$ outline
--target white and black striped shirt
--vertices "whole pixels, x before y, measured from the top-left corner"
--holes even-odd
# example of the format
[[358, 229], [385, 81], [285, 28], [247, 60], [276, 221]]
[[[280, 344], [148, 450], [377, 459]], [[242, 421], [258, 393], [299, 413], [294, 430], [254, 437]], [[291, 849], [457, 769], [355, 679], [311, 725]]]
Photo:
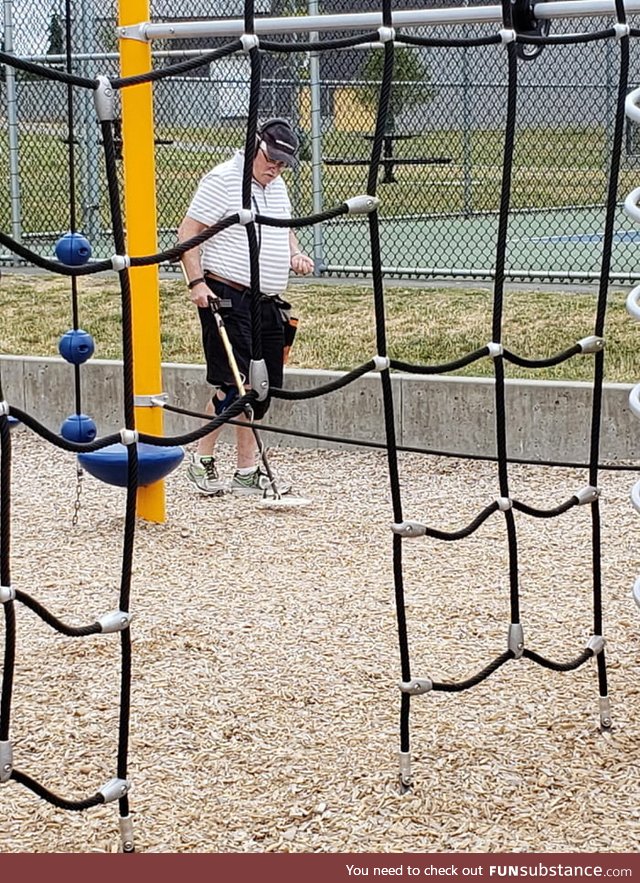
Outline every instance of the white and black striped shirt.
[[[244, 152], [239, 150], [231, 159], [215, 167], [202, 178], [187, 212], [190, 218], [209, 226], [239, 211], [242, 207], [242, 187]], [[202, 268], [222, 277], [246, 286], [250, 286], [250, 265], [247, 233], [243, 225], [235, 224], [208, 239], [202, 246]], [[282, 294], [287, 288], [290, 263], [289, 228], [256, 225], [256, 233], [259, 245], [260, 289], [264, 294]], [[291, 218], [291, 206], [285, 182], [279, 176], [264, 187], [252, 178], [252, 211], [274, 218]]]

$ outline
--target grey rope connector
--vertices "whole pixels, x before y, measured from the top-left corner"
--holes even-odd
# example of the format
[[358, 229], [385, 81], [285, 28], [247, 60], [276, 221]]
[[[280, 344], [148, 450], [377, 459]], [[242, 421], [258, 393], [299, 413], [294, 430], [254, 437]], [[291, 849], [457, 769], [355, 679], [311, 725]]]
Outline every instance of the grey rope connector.
[[94, 92], [94, 103], [98, 120], [101, 122], [113, 121], [115, 117], [114, 102], [114, 91], [108, 78], [102, 74], [97, 76], [98, 86]]
[[117, 778], [113, 778], [106, 783], [100, 788], [98, 793], [102, 795], [105, 804], [121, 798], [127, 795], [131, 786], [130, 782], [127, 780]]
[[421, 695], [431, 691], [433, 688], [433, 681], [427, 677], [425, 678], [415, 678], [407, 682], [402, 682], [399, 684], [399, 688], [402, 692], [414, 695]]
[[522, 657], [524, 650], [524, 637], [523, 628], [520, 623], [512, 623], [509, 628], [508, 637], [508, 647], [516, 659], [518, 659]]
[[101, 633], [108, 634], [122, 631], [129, 627], [132, 617], [131, 613], [119, 610], [115, 610], [105, 614], [96, 621], [100, 627]]
[[391, 525], [391, 529], [395, 534], [403, 537], [412, 538], [423, 536], [426, 534], [426, 526], [418, 521], [404, 521], [400, 523], [395, 523]]
[[11, 742], [7, 741], [0, 741], [0, 783], [4, 783], [10, 780], [13, 769], [13, 751]]

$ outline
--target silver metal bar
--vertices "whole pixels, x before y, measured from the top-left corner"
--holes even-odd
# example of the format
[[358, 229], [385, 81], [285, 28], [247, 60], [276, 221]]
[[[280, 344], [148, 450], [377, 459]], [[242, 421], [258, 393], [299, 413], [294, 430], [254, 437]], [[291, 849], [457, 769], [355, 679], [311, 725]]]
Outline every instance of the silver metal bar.
[[[255, 31], [257, 35], [273, 34], [307, 33], [318, 31], [374, 30], [382, 26], [382, 12], [369, 12], [281, 17], [255, 17]], [[218, 36], [238, 36], [244, 33], [244, 21], [239, 19], [189, 22], [146, 22], [118, 28], [119, 37], [146, 41], [164, 39], [200, 38]], [[499, 4], [481, 7], [466, 6], [437, 9], [395, 10], [392, 14], [393, 27], [435, 26], [502, 22], [502, 9]], [[606, 15], [615, 16], [615, 0], [559, 0], [555, 2], [537, 3], [534, 8], [534, 15], [540, 19], [570, 19]], [[625, 9], [627, 13], [640, 12], [640, 0], [625, 0]]]
[[[9, 65], [5, 65], [5, 76], [7, 111], [7, 127], [9, 154], [9, 179], [10, 189], [12, 237], [17, 242], [22, 242], [21, 201], [19, 159], [18, 119], [16, 84], [16, 69]], [[3, 9], [4, 51], [13, 54], [13, 21], [12, 14], [13, 0], [4, 0]]]
[[[310, 52], [309, 57], [309, 66], [311, 129], [312, 183], [313, 192], [312, 197], [314, 214], [319, 214], [323, 212], [322, 150], [322, 118], [319, 56], [317, 52]], [[320, 275], [320, 269], [325, 262], [324, 247], [324, 229], [322, 224], [318, 223], [313, 226], [313, 241], [314, 275]], [[309, 14], [317, 14], [318, 6], [318, 0], [309, 0]], [[312, 39], [318, 35], [313, 32]]]

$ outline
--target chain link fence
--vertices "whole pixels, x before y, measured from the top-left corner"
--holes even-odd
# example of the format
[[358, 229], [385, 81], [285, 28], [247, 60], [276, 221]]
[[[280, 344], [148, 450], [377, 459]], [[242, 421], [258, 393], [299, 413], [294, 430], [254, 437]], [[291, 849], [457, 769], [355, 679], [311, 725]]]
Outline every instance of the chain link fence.
[[[491, 278], [494, 261], [507, 95], [507, 68], [505, 47], [417, 48], [401, 44], [401, 34], [426, 34], [424, 27], [402, 30], [395, 51], [395, 75], [378, 184], [383, 265], [388, 276]], [[516, 279], [584, 280], [598, 278], [618, 79], [619, 51], [614, 39], [545, 48], [538, 58], [519, 64], [517, 128], [506, 274]], [[0, 193], [0, 228], [31, 247], [49, 255], [58, 237], [72, 226], [88, 235], [96, 255], [107, 256], [112, 248], [100, 134], [90, 93], [5, 68], [0, 83], [4, 136], [0, 141], [0, 166], [7, 184]], [[264, 53], [260, 117], [288, 116], [301, 134], [302, 154], [298, 170], [286, 173], [296, 216], [304, 216], [366, 190], [383, 56], [379, 46], [317, 53]], [[249, 96], [248, 62], [245, 56], [228, 58], [154, 85], [158, 229], [159, 249], [174, 245], [176, 230], [201, 175], [243, 144]], [[3, 43], [5, 50], [66, 69], [66, 3], [55, 0], [34, 5], [21, 0], [4, 0]], [[84, 76], [119, 75], [115, 1], [71, 0], [71, 70]], [[369, 274], [368, 221], [341, 218], [300, 232], [301, 243], [315, 256], [317, 273], [360, 276]], [[621, 209], [623, 197], [640, 183], [640, 137], [635, 123], [626, 122], [611, 270], [611, 280], [640, 279], [640, 264], [635, 257], [640, 234]], [[241, 2], [157, 1], [151, 4], [152, 19], [185, 21], [196, 17], [243, 18]], [[227, 38], [157, 40], [153, 45], [153, 65], [165, 66], [226, 42]], [[611, 25], [610, 18], [554, 22], [551, 33], [595, 31]], [[272, 16], [306, 14], [306, 3], [260, 1], [255, 12]], [[459, 37], [496, 33], [495, 23], [438, 27], [438, 34]], [[629, 89], [640, 83], [640, 44], [633, 40]], [[312, 7], [320, 14], [353, 12], [345, 0], [335, 0]], [[402, 9], [448, 4], [402, 2]], [[378, 10], [378, 5], [364, 1], [357, 11]], [[323, 158], [314, 175], [312, 156]], [[340, 35], [324, 31], [322, 39]]]

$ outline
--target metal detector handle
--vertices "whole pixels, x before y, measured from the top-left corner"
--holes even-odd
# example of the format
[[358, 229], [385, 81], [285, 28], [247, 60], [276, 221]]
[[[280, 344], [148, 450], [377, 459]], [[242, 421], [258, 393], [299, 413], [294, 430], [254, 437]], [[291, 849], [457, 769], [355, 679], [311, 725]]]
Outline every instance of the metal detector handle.
[[211, 295], [208, 299], [209, 303], [209, 307], [213, 315], [217, 325], [218, 331], [224, 347], [231, 371], [240, 396], [244, 396], [246, 392], [243, 380], [240, 374], [238, 367], [224, 323], [218, 309], [219, 301]]

